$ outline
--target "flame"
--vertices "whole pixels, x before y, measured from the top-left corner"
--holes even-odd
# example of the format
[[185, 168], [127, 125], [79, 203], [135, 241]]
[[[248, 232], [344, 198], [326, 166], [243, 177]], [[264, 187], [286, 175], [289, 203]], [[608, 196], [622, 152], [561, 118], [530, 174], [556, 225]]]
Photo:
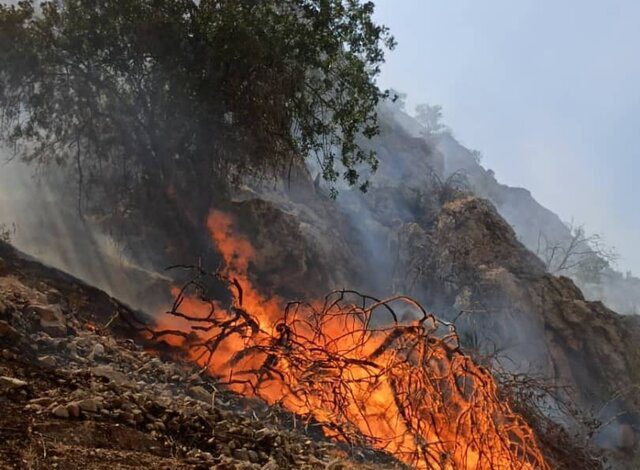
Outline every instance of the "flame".
[[[219, 211], [211, 211], [207, 223], [212, 239], [224, 260], [222, 275], [238, 291], [233, 305], [227, 308], [214, 301], [206, 301], [176, 287], [173, 292], [176, 301], [173, 310], [159, 319], [154, 335], [183, 350], [189, 359], [198, 363], [236, 392], [280, 405], [297, 414], [322, 425], [326, 435], [337, 440], [352, 442], [360, 438], [370, 446], [390, 453], [418, 469], [548, 469], [531, 428], [500, 399], [492, 376], [459, 350], [455, 331], [408, 298], [400, 297], [383, 302], [345, 291], [335, 292], [323, 299], [307, 303], [288, 303], [275, 296], [265, 298], [252, 284], [247, 273], [257, 257], [250, 241], [235, 233], [233, 217]], [[418, 313], [419, 319], [404, 323], [398, 322], [393, 309], [398, 307]], [[381, 310], [394, 317], [380, 327], [374, 327]]]

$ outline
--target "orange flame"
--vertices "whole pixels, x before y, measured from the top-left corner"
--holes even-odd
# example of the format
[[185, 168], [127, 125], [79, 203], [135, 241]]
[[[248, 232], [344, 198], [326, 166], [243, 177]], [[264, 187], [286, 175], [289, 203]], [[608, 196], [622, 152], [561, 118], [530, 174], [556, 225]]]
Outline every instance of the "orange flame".
[[[221, 211], [211, 211], [207, 221], [208, 230], [224, 261], [224, 275], [235, 280], [242, 289], [232, 308], [205, 302], [175, 289], [173, 295], [180, 298], [179, 308], [188, 316], [163, 315], [158, 322], [157, 331], [182, 331], [183, 335], [167, 335], [166, 339], [238, 393], [261, 398], [271, 404], [278, 403], [295, 413], [320, 423], [328, 436], [342, 441], [360, 435], [371, 446], [391, 453], [408, 464], [421, 469], [548, 469], [529, 426], [498, 398], [496, 385], [491, 375], [459, 351], [454, 330], [441, 333], [444, 325], [408, 298], [400, 297], [387, 302], [370, 301], [357, 305], [347, 303], [348, 293], [338, 292], [309, 304], [288, 304], [278, 297], [264, 298], [251, 282], [247, 273], [257, 257], [248, 239], [234, 234], [234, 219]], [[371, 324], [373, 312], [395, 302], [424, 314], [422, 320], [374, 328]], [[194, 328], [194, 319], [206, 323], [208, 327]], [[215, 338], [216, 348], [206, 347]]]

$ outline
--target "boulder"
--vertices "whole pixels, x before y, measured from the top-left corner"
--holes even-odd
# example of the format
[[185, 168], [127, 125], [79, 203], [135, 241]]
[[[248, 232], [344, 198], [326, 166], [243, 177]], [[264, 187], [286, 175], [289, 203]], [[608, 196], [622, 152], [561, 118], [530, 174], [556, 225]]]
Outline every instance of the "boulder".
[[57, 338], [63, 337], [67, 335], [66, 317], [58, 305], [52, 305], [30, 304], [26, 310], [27, 313], [35, 316], [38, 320], [41, 329], [52, 337]]

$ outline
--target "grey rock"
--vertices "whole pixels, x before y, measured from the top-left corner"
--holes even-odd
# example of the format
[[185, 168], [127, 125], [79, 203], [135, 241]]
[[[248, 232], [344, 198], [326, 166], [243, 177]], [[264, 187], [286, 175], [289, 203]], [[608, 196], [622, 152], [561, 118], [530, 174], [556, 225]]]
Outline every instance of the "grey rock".
[[91, 358], [99, 357], [103, 357], [105, 353], [105, 347], [100, 343], [96, 343], [90, 355]]
[[110, 366], [98, 366], [91, 369], [92, 374], [96, 376], [106, 378], [118, 385], [125, 385], [130, 384], [126, 376], [126, 375]]

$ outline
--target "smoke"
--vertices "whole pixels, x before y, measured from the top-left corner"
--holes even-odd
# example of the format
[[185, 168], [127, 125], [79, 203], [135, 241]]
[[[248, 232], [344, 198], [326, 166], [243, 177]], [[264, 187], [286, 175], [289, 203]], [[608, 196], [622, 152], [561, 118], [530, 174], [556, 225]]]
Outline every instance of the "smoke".
[[10, 160], [5, 157], [0, 160], [0, 226], [7, 228], [11, 243], [20, 250], [51, 266], [64, 271], [97, 287], [137, 308], [156, 308], [163, 296], [164, 290], [157, 287], [166, 280], [163, 276], [144, 268], [127, 257], [122, 248], [114, 239], [100, 229], [98, 224], [82, 215], [77, 204], [78, 196], [76, 188], [68, 182], [73, 180], [69, 171], [48, 167], [46, 174], [39, 174], [34, 168], [14, 159]]

